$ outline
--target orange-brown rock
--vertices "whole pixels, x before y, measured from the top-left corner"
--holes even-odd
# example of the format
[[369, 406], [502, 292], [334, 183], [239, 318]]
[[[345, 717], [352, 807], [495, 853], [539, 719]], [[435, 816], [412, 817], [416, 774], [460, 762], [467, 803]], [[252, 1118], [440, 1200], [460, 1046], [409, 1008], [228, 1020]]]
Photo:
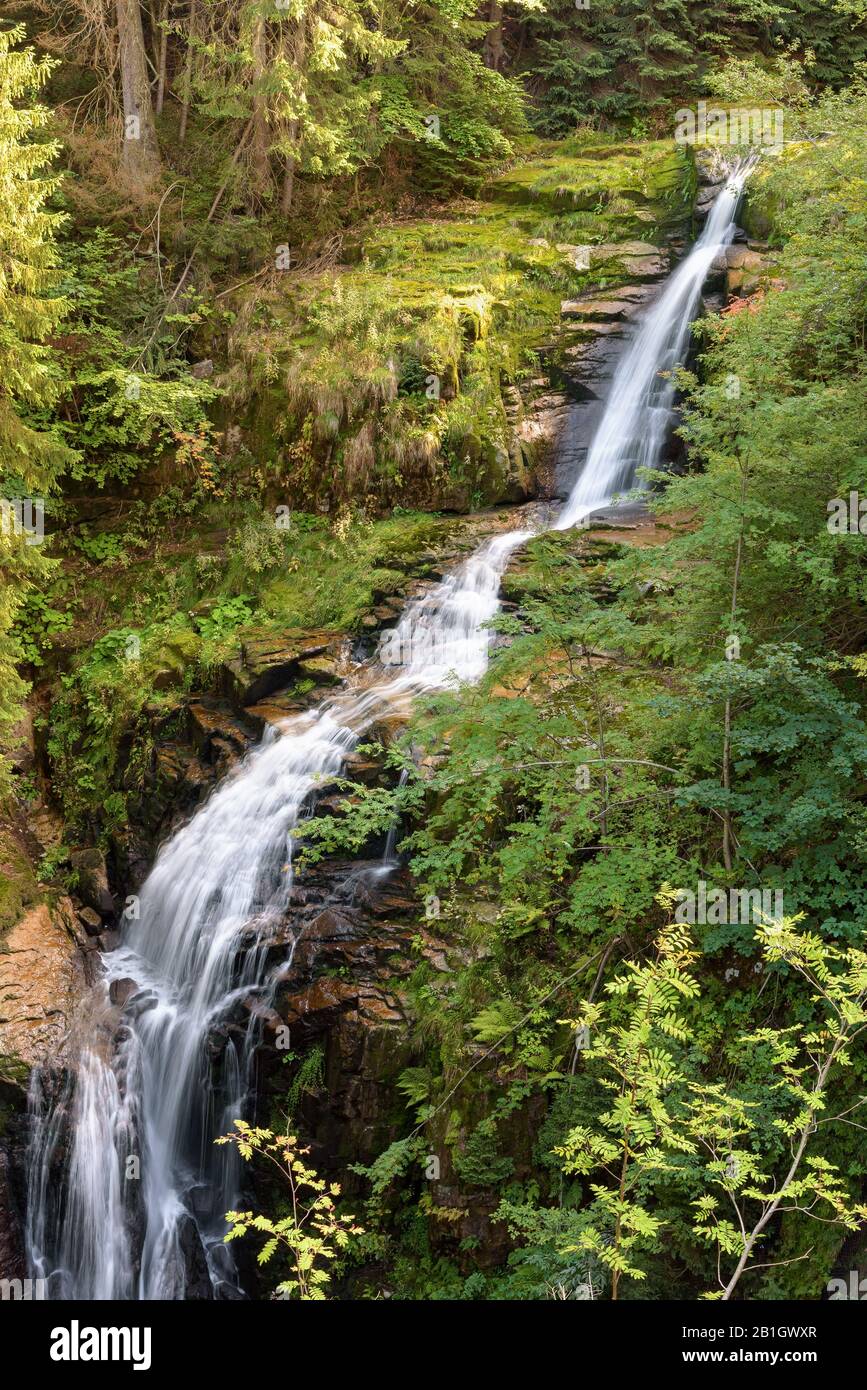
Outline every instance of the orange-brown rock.
[[7, 934], [5, 940], [6, 951], [0, 955], [0, 1055], [20, 1061], [29, 1067], [58, 1060], [62, 1055], [77, 999], [84, 983], [83, 959], [76, 940], [74, 910], [69, 899], [64, 898], [52, 909], [46, 902], [31, 908]]

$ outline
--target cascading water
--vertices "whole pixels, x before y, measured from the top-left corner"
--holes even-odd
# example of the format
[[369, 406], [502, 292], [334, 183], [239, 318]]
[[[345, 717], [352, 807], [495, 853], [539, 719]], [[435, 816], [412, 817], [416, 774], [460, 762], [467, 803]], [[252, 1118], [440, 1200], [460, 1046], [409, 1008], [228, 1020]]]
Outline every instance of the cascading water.
[[658, 464], [670, 428], [677, 389], [675, 369], [684, 362], [701, 291], [713, 260], [732, 240], [738, 203], [754, 160], [747, 158], [730, 173], [726, 187], [715, 200], [702, 233], [689, 255], [669, 278], [663, 292], [643, 322], [619, 363], [602, 419], [580, 475], [557, 520], [555, 529], [569, 529], [610, 503], [616, 495], [635, 486], [647, 486], [638, 471]]
[[[336, 698], [269, 734], [186, 825], [164, 845], [139, 896], [138, 913], [122, 946], [104, 956], [104, 989], [128, 979], [138, 986], [125, 1011], [126, 1034], [113, 1058], [90, 1046], [83, 1051], [73, 1098], [64, 1207], [50, 1201], [47, 1187], [64, 1127], [35, 1078], [28, 1239], [32, 1268], [47, 1281], [50, 1298], [166, 1299], [183, 1297], [191, 1259], [199, 1251], [213, 1292], [230, 1296], [236, 1284], [222, 1218], [233, 1203], [237, 1180], [230, 1151], [212, 1145], [243, 1111], [258, 1032], [255, 1013], [240, 1047], [229, 1041], [215, 1075], [209, 1040], [242, 1000], [258, 997], [266, 1004], [276, 982], [265, 967], [265, 951], [243, 945], [253, 925], [263, 928], [285, 914], [292, 884], [292, 832], [320, 781], [340, 772], [348, 754], [374, 720], [417, 692], [480, 678], [487, 664], [488, 621], [497, 611], [500, 579], [511, 552], [533, 533], [514, 532], [492, 540], [409, 609], [383, 645], [368, 687]], [[134, 1280], [132, 1250], [141, 1249], [139, 1274]], [[131, 1157], [137, 1161], [129, 1181], [126, 1166]]]
[[[279, 980], [267, 965], [262, 930], [286, 914], [292, 882], [293, 832], [321, 781], [337, 774], [366, 728], [419, 693], [481, 678], [488, 664], [488, 623], [498, 610], [500, 580], [511, 556], [535, 531], [515, 531], [490, 541], [424, 597], [412, 603], [381, 645], [380, 658], [359, 673], [367, 683], [270, 732], [182, 829], [163, 846], [139, 897], [139, 914], [120, 947], [104, 956], [104, 1003], [112, 982], [129, 996], [119, 1043], [91, 1041], [82, 1048], [72, 1093], [60, 1099], [44, 1094], [45, 1077], [33, 1077], [27, 1237], [31, 1275], [47, 1279], [49, 1296], [58, 1299], [167, 1299], [191, 1296], [191, 1269], [203, 1297], [239, 1295], [223, 1217], [235, 1202], [239, 1179], [232, 1150], [212, 1144], [245, 1110], [260, 1025], [255, 1007], [243, 1036], [215, 1049], [213, 1040], [244, 999], [267, 1005]], [[637, 467], [656, 464], [665, 441], [674, 402], [674, 383], [658, 375], [682, 361], [701, 286], [717, 250], [731, 239], [735, 209], [748, 169], [742, 168], [718, 197], [699, 242], [671, 278], [624, 357], [585, 468], [556, 523], [557, 530], [574, 525], [633, 482]], [[59, 1196], [52, 1179], [60, 1166], [64, 1177]], [[101, 1035], [95, 1019], [90, 1037]]]

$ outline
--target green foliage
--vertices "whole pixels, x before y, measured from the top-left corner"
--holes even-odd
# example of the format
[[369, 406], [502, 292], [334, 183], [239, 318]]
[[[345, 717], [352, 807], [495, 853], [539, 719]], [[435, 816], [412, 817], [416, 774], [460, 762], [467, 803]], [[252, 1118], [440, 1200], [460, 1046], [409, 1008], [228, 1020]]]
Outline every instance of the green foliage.
[[16, 614], [15, 636], [21, 658], [35, 666], [43, 665], [45, 651], [51, 647], [57, 636], [72, 627], [73, 617], [69, 607], [58, 607], [59, 600], [51, 597], [50, 593], [42, 590], [32, 589], [26, 592]]
[[[5, 181], [0, 480], [5, 491], [50, 493], [66, 477], [66, 504], [50, 512], [60, 567], [18, 537], [0, 536], [0, 725], [13, 722], [23, 687], [14, 664], [26, 659], [44, 681], [52, 786], [74, 840], [124, 833], [129, 799], [149, 791], [158, 737], [175, 738], [189, 692], [214, 685], [246, 634], [299, 628], [373, 632], [372, 608], [435, 570], [431, 553], [456, 522], [389, 505], [466, 507], [523, 495], [535, 462], [521, 424], [562, 299], [619, 283], [618, 266], [578, 272], [568, 248], [672, 229], [687, 216], [696, 174], [671, 141], [673, 109], [701, 97], [786, 105], [787, 147], [755, 170], [745, 220], [777, 257], [759, 290], [701, 322], [696, 370], [683, 373], [685, 473], [655, 480], [662, 521], [653, 546], [628, 548], [596, 532], [551, 536], [526, 546], [504, 583], [515, 608], [497, 621], [496, 658], [480, 687], [430, 697], [385, 759], [399, 787], [340, 784], [346, 804], [303, 824], [301, 870], [329, 853], [358, 852], [399, 819], [416, 884], [443, 899], [438, 927], [419, 926], [415, 949], [442, 933], [447, 970], [422, 959], [404, 988], [416, 1053], [396, 1086], [415, 1126], [366, 1168], [375, 1226], [362, 1253], [390, 1263], [396, 1291], [410, 1297], [694, 1296], [711, 1288], [718, 1260], [726, 1295], [814, 1297], [845, 1236], [862, 1225], [860, 1156], [846, 1120], [863, 1093], [865, 870], [864, 538], [827, 530], [828, 501], [863, 487], [867, 88], [855, 65], [867, 50], [863, 0], [816, 7], [805, 0], [603, 0], [508, 6], [501, 26], [467, 0], [424, 0], [407, 10], [360, 0], [204, 0], [168, 14], [169, 92], [159, 126], [167, 172], [129, 222], [128, 191], [103, 178], [113, 133], [115, 56], [80, 0], [59, 12], [52, 42], [73, 47], [70, 178], [62, 188], [50, 172], [58, 151], [34, 95], [51, 73], [11, 32], [0, 35], [0, 173]], [[223, 1141], [275, 1163], [288, 1184], [291, 1216], [230, 1212], [230, 1238], [261, 1234], [260, 1262], [288, 1260], [285, 1296], [321, 1298], [355, 1228], [290, 1135], [241, 1126]], [[784, 888], [784, 923], [702, 925], [697, 944], [670, 926], [657, 886], [698, 881]], [[477, 1237], [455, 1237], [464, 1191], [507, 1224], [516, 1245], [501, 1269], [467, 1272]], [[4, 843], [4, 922], [35, 893]], [[298, 1062], [286, 1099], [291, 1113], [323, 1079], [317, 1047]], [[449, 1152], [449, 1196], [420, 1188], [418, 1166], [431, 1150]], [[818, 1213], [827, 1224], [805, 1262], [803, 1229]], [[51, 875], [69, 854], [62, 844], [41, 865]], [[289, 275], [274, 269], [276, 248], [292, 250]], [[526, 135], [527, 94], [535, 126], [558, 144]]]
[[640, 139], [650, 128], [669, 128], [671, 110], [710, 92], [727, 99], [800, 100], [804, 97], [804, 64], [813, 83], [843, 84], [867, 54], [867, 25], [863, 11], [851, 6], [816, 5], [806, 0], [660, 0], [649, 4], [636, 0], [595, 0], [591, 7], [578, 9], [566, 0], [550, 0], [542, 12], [527, 21], [529, 43], [523, 65], [535, 96], [533, 122], [547, 135], [566, 136], [578, 128], [616, 125]]
[[384, 1195], [395, 1179], [404, 1175], [412, 1164], [418, 1161], [423, 1153], [423, 1141], [413, 1136], [393, 1142], [369, 1166], [355, 1165], [353, 1170], [369, 1178], [371, 1195], [370, 1200], [374, 1208]]
[[503, 1182], [514, 1173], [514, 1160], [507, 1154], [502, 1153], [492, 1124], [486, 1128], [483, 1121], [470, 1135], [462, 1152], [456, 1153], [454, 1157], [454, 1165], [459, 1178], [470, 1187], [490, 1188]]
[[259, 0], [231, 6], [224, 0], [209, 0], [191, 45], [190, 87], [195, 120], [231, 127], [249, 118], [251, 154], [239, 171], [244, 191], [261, 205], [280, 203], [285, 214], [309, 188], [403, 160], [407, 173], [428, 189], [442, 190], [479, 177], [490, 162], [511, 154], [509, 138], [524, 125], [522, 93], [514, 82], [484, 66], [471, 44], [477, 33], [475, 5], [463, 0], [429, 0], [406, 13], [393, 6], [375, 6], [367, 0], [342, 0], [328, 7], [317, 0], [301, 0], [279, 8]]
[[[46, 417], [62, 386], [55, 355], [45, 343], [57, 329], [68, 307], [60, 295], [56, 239], [63, 217], [48, 207], [60, 181], [49, 172], [58, 152], [57, 143], [43, 137], [50, 113], [35, 100], [55, 65], [20, 45], [25, 33], [20, 27], [0, 29], [0, 176], [4, 190], [0, 220], [0, 254], [4, 270], [0, 282], [0, 376], [0, 494], [5, 504], [21, 498], [42, 499], [53, 489], [58, 474], [73, 457]], [[22, 597], [50, 568], [36, 545], [4, 515], [0, 533], [0, 749], [18, 716], [25, 688], [14, 667], [19, 652], [10, 634]], [[0, 790], [6, 790], [5, 762], [0, 758]]]
[[289, 1260], [290, 1273], [275, 1289], [275, 1297], [308, 1301], [326, 1300], [335, 1264], [346, 1251], [352, 1239], [363, 1235], [363, 1228], [354, 1223], [354, 1218], [338, 1212], [336, 1201], [340, 1194], [339, 1184], [327, 1183], [305, 1162], [309, 1149], [299, 1145], [296, 1137], [289, 1135], [275, 1136], [270, 1130], [252, 1127], [242, 1120], [235, 1120], [236, 1132], [217, 1138], [217, 1145], [235, 1144], [242, 1159], [249, 1162], [255, 1156], [266, 1158], [277, 1167], [286, 1183], [291, 1200], [291, 1214], [278, 1220], [250, 1212], [231, 1211], [225, 1216], [230, 1228], [224, 1239], [229, 1242], [254, 1231], [267, 1236], [257, 1255], [259, 1265], [267, 1264], [279, 1253]]
[[[314, 1094], [321, 1089], [324, 1077], [324, 1065], [325, 1055], [323, 1046], [315, 1045], [301, 1059], [286, 1094], [286, 1108], [289, 1118], [294, 1117], [302, 1097], [307, 1094]], [[285, 1057], [284, 1062], [289, 1061], [290, 1057]]]
[[66, 384], [58, 402], [59, 430], [79, 452], [69, 471], [75, 480], [93, 482], [100, 488], [113, 481], [127, 482], [163, 452], [176, 451], [183, 457], [185, 441], [207, 432], [206, 409], [217, 393], [209, 383], [191, 378], [185, 350], [188, 333], [210, 312], [204, 303], [186, 303], [183, 312], [161, 313], [159, 287], [147, 277], [119, 236], [99, 226], [85, 239], [64, 242], [62, 288], [68, 309], [59, 351]]
[[654, 0], [643, 4], [633, 0], [598, 0], [586, 10], [555, 0], [528, 24], [534, 44], [528, 72], [542, 90], [535, 121], [545, 133], [562, 136], [595, 120], [613, 121], [652, 109], [654, 102], [669, 103], [672, 95], [684, 90], [698, 70], [697, 32], [687, 0]]
[[199, 631], [204, 639], [216, 644], [221, 644], [241, 626], [249, 622], [252, 616], [249, 595], [238, 595], [216, 604], [207, 615], [198, 620]]
[[[669, 1232], [651, 1197], [667, 1184], [691, 1200], [695, 1215], [692, 1235], [717, 1247], [718, 1291], [708, 1296], [729, 1298], [761, 1248], [765, 1260], [778, 1213], [791, 1210], [856, 1231], [867, 1218], [867, 1208], [850, 1199], [845, 1181], [821, 1151], [816, 1118], [825, 1112], [833, 1069], [849, 1066], [851, 1047], [867, 1024], [867, 957], [859, 951], [840, 952], [786, 918], [758, 929], [767, 965], [783, 964], [806, 979], [821, 1014], [814, 1027], [763, 1028], [728, 1040], [726, 1082], [706, 1084], [690, 1018], [700, 994], [694, 971], [698, 957], [684, 928], [671, 925], [660, 930], [649, 962], [630, 961], [605, 987], [611, 1003], [586, 1003], [572, 1024], [591, 1039], [581, 1056], [600, 1094], [593, 1122], [572, 1127], [556, 1150], [567, 1172], [589, 1177], [590, 1202], [570, 1224], [578, 1239], [562, 1253], [578, 1254], [609, 1274], [611, 1297], [617, 1300], [622, 1280], [646, 1280], [646, 1262], [659, 1256]], [[504, 1203], [500, 1213], [518, 1233], [544, 1236], [544, 1226], [515, 1204]], [[776, 1112], [768, 1132], [749, 1072], [757, 1060]]]
[[[326, 829], [331, 850], [402, 813], [408, 828], [402, 844], [421, 888], [441, 897], [440, 929], [458, 940], [466, 958], [446, 983], [420, 967], [411, 989], [423, 1059], [404, 1081], [424, 1133], [440, 1133], [439, 1100], [447, 1095], [456, 1172], [501, 1194], [500, 1214], [524, 1246], [497, 1277], [535, 1297], [568, 1296], [587, 1284], [628, 1297], [697, 1296], [714, 1288], [719, 1257], [723, 1295], [818, 1297], [845, 1235], [864, 1223], [859, 1164], [845, 1118], [864, 1090], [863, 1033], [865, 666], [863, 537], [827, 528], [831, 501], [863, 489], [864, 434], [865, 90], [860, 82], [793, 116], [806, 137], [757, 170], [750, 203], [771, 218], [776, 257], [760, 290], [701, 322], [699, 370], [683, 374], [688, 472], [658, 479], [659, 544], [628, 548], [591, 532], [534, 540], [505, 579], [517, 611], [496, 621], [503, 641], [481, 686], [429, 699], [391, 763], [408, 773], [403, 787], [368, 800], [362, 788]], [[746, 922], [699, 926], [697, 947], [662, 931], [658, 884], [698, 882], [782, 888], [787, 921], [758, 930]], [[526, 1068], [534, 1103], [548, 1111], [533, 1173], [544, 1179], [535, 1198], [501, 1191], [508, 1160], [519, 1162], [519, 1141], [477, 1115], [476, 1095], [500, 1096], [517, 1067]], [[590, 1047], [577, 1050], [563, 1016], [590, 1028]], [[771, 64], [767, 81], [789, 81], [792, 69]], [[584, 1011], [570, 1003], [581, 988], [591, 999]], [[559, 1179], [551, 1164], [556, 1152], [569, 1168]], [[817, 1215], [837, 1233], [809, 1231]]]
[[763, 63], [752, 57], [730, 59], [716, 71], [709, 72], [705, 80], [706, 91], [726, 101], [750, 105], [767, 104], [782, 104], [792, 112], [810, 103], [810, 92], [807, 81], [812, 59], [801, 61], [781, 55], [771, 61]]
[[125, 557], [122, 538], [109, 532], [98, 533], [92, 536], [88, 534], [86, 528], [82, 528], [80, 534], [74, 538], [73, 544], [90, 562], [99, 563], [106, 561], [116, 561]]

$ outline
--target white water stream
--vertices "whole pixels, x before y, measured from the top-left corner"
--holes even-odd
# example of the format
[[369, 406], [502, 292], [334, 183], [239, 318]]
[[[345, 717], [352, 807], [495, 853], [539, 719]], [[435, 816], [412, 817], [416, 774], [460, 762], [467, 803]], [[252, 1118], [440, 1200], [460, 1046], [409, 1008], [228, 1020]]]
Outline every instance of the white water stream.
[[738, 203], [754, 161], [747, 159], [731, 173], [726, 187], [715, 200], [699, 240], [669, 278], [664, 289], [647, 314], [617, 368], [604, 412], [580, 475], [556, 523], [556, 529], [568, 529], [607, 506], [616, 495], [634, 487], [645, 488], [648, 482], [637, 471], [657, 466], [670, 429], [677, 389], [676, 368], [684, 364], [701, 291], [713, 261], [732, 240]]
[[[139, 896], [139, 919], [128, 926], [122, 946], [104, 956], [105, 992], [112, 981], [135, 980], [120, 1046], [100, 1045], [97, 1024], [82, 1051], [75, 1084], [63, 1102], [42, 1090], [47, 1081], [37, 1074], [33, 1080], [27, 1235], [31, 1276], [47, 1278], [54, 1299], [176, 1299], [190, 1296], [190, 1273], [198, 1256], [199, 1282], [219, 1298], [239, 1292], [223, 1217], [237, 1201], [238, 1178], [233, 1147], [214, 1148], [213, 1140], [247, 1110], [259, 1023], [254, 1011], [242, 1042], [231, 1036], [215, 1057], [212, 1041], [245, 998], [267, 1004], [277, 983], [251, 928], [285, 914], [292, 884], [292, 831], [309, 809], [318, 784], [339, 772], [358, 741], [378, 718], [407, 706], [414, 694], [480, 679], [488, 664], [489, 621], [498, 610], [500, 581], [510, 557], [535, 532], [518, 530], [492, 539], [422, 598], [409, 604], [398, 626], [385, 636], [379, 660], [357, 673], [365, 683], [270, 732], [161, 850]], [[729, 240], [746, 169], [718, 197], [699, 241], [668, 281], [624, 355], [584, 470], [555, 524], [558, 530], [573, 526], [634, 483], [636, 467], [657, 464], [671, 424], [675, 382], [658, 376], [684, 360], [701, 289], [713, 257]], [[60, 1192], [54, 1181], [59, 1168], [64, 1175]]]

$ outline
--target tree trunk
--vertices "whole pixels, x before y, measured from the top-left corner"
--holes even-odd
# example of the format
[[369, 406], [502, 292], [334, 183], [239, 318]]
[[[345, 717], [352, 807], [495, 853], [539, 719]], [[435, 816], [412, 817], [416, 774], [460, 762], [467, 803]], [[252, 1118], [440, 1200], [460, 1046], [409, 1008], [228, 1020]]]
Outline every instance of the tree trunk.
[[167, 25], [169, 17], [169, 0], [163, 0], [159, 14], [157, 61], [157, 88], [155, 104], [155, 112], [157, 116], [161, 115], [163, 110], [166, 89], [167, 67], [168, 33]]
[[[295, 166], [296, 162], [294, 156], [288, 156], [285, 163], [283, 184], [281, 200], [281, 213], [287, 217], [291, 211], [294, 191]], [[291, 120], [289, 124], [289, 136], [293, 142], [297, 140], [299, 125], [298, 120]]]
[[503, 16], [501, 0], [490, 0], [489, 7], [488, 20], [490, 27], [484, 42], [484, 60], [487, 67], [499, 72], [505, 65], [506, 56], [503, 35]]
[[258, 192], [263, 195], [268, 192], [270, 185], [269, 133], [267, 107], [263, 86], [267, 63], [266, 32], [265, 22], [258, 18], [254, 23], [252, 39], [253, 117], [252, 146], [252, 158], [255, 184]]
[[179, 133], [179, 141], [182, 145], [185, 142], [190, 108], [194, 45], [197, 32], [198, 8], [198, 0], [190, 0], [190, 5], [188, 21], [188, 36], [182, 90], [182, 106]]
[[118, 44], [122, 91], [124, 123], [121, 166], [136, 184], [143, 187], [152, 181], [160, 171], [160, 161], [148, 75], [143, 28], [139, 0], [115, 0], [118, 32]]
[[[294, 34], [294, 41], [289, 49], [285, 32], [281, 40], [281, 51], [300, 73], [304, 71], [307, 44], [305, 30], [299, 25]], [[282, 191], [281, 196], [281, 213], [285, 218], [290, 214], [293, 202], [296, 161], [294, 154], [288, 153], [285, 159]], [[287, 130], [289, 140], [294, 145], [298, 140], [300, 125], [299, 118], [293, 118], [288, 121]]]

